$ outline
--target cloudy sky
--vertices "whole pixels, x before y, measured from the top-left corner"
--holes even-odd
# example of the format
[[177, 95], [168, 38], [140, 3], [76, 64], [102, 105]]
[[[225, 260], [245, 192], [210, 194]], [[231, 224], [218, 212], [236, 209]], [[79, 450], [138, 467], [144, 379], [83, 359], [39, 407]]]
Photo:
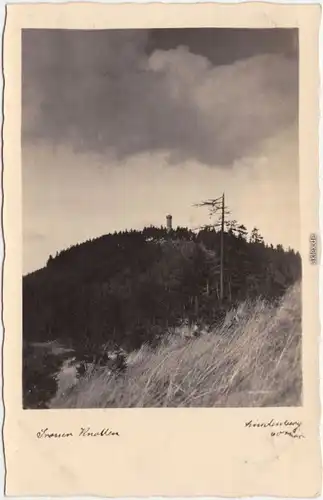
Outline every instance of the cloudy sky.
[[119, 229], [165, 224], [165, 215], [172, 212], [174, 224], [193, 228], [207, 221], [207, 213], [192, 206], [196, 202], [225, 193], [233, 217], [250, 228], [257, 226], [267, 241], [299, 248], [298, 179], [298, 60], [297, 31], [284, 29], [257, 30], [253, 29], [159, 29], [155, 30], [24, 30], [22, 38], [22, 138], [24, 273], [43, 267], [49, 255], [78, 242]]

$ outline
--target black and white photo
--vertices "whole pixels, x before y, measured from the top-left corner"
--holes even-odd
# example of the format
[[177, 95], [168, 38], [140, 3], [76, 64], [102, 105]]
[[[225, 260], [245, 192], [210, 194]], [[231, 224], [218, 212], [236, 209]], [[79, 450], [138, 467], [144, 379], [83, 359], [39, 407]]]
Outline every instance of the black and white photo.
[[248, 29], [244, 28], [158, 28], [154, 29], [23, 29], [21, 38], [22, 104], [21, 145], [22, 149], [23, 311], [23, 409], [206, 407], [290, 407], [302, 405], [302, 264], [300, 251], [299, 146], [299, 41], [297, 28]]

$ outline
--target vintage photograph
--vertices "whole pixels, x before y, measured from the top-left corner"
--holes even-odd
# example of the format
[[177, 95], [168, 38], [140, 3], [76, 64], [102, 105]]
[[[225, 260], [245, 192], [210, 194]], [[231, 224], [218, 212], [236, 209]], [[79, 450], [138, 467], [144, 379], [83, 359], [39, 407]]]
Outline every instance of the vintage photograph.
[[293, 407], [302, 405], [302, 264], [300, 251], [299, 146], [299, 45], [297, 28], [158, 28], [154, 29], [23, 29], [21, 37], [21, 121], [23, 268], [22, 284], [23, 326], [23, 409], [207, 407]]

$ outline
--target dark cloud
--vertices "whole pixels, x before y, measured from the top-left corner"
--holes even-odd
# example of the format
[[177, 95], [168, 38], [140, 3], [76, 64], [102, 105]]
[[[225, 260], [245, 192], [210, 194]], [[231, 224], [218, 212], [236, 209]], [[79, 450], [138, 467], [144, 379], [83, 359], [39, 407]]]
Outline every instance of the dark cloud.
[[170, 153], [170, 161], [175, 162], [190, 158], [211, 165], [230, 165], [237, 159], [252, 153], [261, 141], [297, 120], [298, 80], [297, 39], [294, 30], [123, 30], [95, 31], [51, 30], [27, 30], [23, 32], [22, 47], [22, 139], [33, 142], [40, 139], [56, 144], [69, 144], [79, 151], [110, 152], [120, 159], [139, 153], [162, 150]]
[[155, 29], [150, 31], [146, 47], [147, 53], [151, 53], [157, 50], [169, 50], [181, 45], [187, 46], [192, 53], [205, 56], [215, 65], [230, 64], [238, 60], [247, 58], [264, 53], [271, 54], [284, 54], [292, 56], [297, 54], [298, 46], [298, 33], [297, 29], [286, 29], [282, 28], [260, 29], [237, 28], [233, 29], [223, 28], [187, 28], [183, 29]]

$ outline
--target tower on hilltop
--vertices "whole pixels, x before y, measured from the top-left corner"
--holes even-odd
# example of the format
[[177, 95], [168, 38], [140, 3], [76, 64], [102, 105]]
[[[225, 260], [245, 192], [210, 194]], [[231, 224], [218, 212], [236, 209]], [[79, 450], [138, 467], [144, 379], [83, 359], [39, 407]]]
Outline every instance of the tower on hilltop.
[[172, 215], [167, 215], [166, 218], [166, 224], [167, 232], [170, 232], [172, 229]]

